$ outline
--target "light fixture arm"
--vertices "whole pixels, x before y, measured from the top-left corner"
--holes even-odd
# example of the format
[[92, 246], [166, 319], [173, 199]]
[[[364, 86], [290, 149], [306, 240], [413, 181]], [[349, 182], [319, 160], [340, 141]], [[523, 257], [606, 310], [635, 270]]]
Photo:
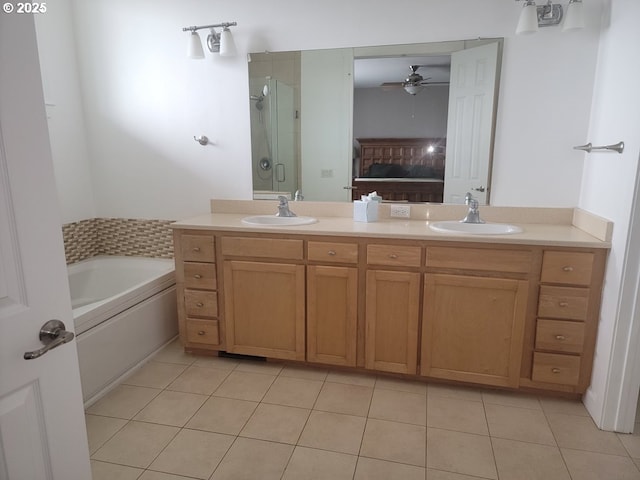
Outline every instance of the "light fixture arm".
[[224, 22], [218, 24], [199, 26], [194, 26], [184, 27], [183, 26], [182, 31], [189, 31], [194, 32], [198, 30], [204, 29], [219, 28], [227, 28], [233, 26], [237, 26], [237, 22]]

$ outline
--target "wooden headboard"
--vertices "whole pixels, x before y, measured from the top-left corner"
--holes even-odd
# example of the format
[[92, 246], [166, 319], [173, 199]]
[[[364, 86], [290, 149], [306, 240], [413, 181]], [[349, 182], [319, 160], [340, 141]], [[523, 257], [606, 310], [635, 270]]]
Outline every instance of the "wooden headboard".
[[[372, 164], [392, 164], [401, 166], [405, 168], [416, 165], [432, 167], [437, 177], [443, 178], [444, 174], [446, 142], [446, 138], [359, 138], [355, 140], [360, 144], [360, 159], [358, 173], [358, 177], [367, 177]], [[433, 146], [433, 152], [429, 152], [429, 146]]]

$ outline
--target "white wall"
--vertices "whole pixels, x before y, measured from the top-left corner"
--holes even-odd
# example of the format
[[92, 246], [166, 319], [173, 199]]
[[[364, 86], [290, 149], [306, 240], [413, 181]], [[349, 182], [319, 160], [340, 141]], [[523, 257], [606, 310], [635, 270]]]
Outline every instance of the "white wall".
[[355, 138], [398, 137], [446, 137], [449, 87], [445, 86], [435, 86], [426, 88], [416, 95], [409, 95], [401, 88], [386, 91], [379, 88], [358, 88], [354, 90], [353, 129]]
[[94, 217], [95, 210], [88, 149], [86, 139], [81, 90], [77, 69], [74, 31], [69, 0], [58, 0], [48, 4], [47, 14], [34, 15], [38, 39], [38, 46], [48, 121], [53, 162], [61, 214], [63, 224]]
[[[209, 198], [251, 198], [249, 98], [246, 52], [412, 43], [483, 37], [506, 37], [496, 139], [492, 200], [498, 205], [574, 206], [578, 201], [583, 157], [570, 148], [586, 140], [597, 49], [600, 1], [585, 2], [589, 28], [578, 32], [562, 34], [559, 28], [546, 29], [533, 36], [515, 37], [514, 32], [521, 4], [499, 0], [436, 0], [384, 2], [328, 0], [313, 4], [291, 0], [266, 0], [262, 2], [175, 0], [73, 0], [79, 60], [97, 215], [103, 216], [181, 218], [207, 211]], [[188, 60], [185, 55], [187, 35], [180, 30], [182, 26], [237, 20], [233, 30], [240, 56], [228, 59], [207, 55], [206, 60]], [[204, 133], [217, 144], [203, 148], [191, 138]]]
[[[619, 353], [626, 348], [632, 321], [627, 305], [620, 303], [624, 294], [633, 296], [636, 292], [627, 290], [638, 286], [634, 279], [638, 272], [638, 263], [624, 265], [627, 261], [627, 248], [638, 250], [637, 246], [628, 246], [629, 225], [637, 177], [640, 145], [640, 65], [631, 52], [640, 45], [640, 30], [637, 26], [637, 20], [640, 16], [640, 3], [636, 0], [609, 0], [605, 8], [608, 14], [604, 16], [590, 129], [588, 139], [595, 145], [604, 145], [625, 140], [625, 151], [622, 155], [597, 153], [584, 155], [584, 173], [579, 203], [580, 207], [614, 221], [612, 249], [608, 259], [595, 362], [591, 388], [585, 398], [585, 403], [596, 420], [604, 419], [598, 423], [612, 429], [615, 419], [602, 417], [615, 409], [605, 410], [606, 391], [610, 386], [617, 390], [620, 386], [625, 357], [618, 356], [614, 369], [611, 364], [613, 348]], [[637, 346], [630, 346], [633, 352], [637, 352]]]

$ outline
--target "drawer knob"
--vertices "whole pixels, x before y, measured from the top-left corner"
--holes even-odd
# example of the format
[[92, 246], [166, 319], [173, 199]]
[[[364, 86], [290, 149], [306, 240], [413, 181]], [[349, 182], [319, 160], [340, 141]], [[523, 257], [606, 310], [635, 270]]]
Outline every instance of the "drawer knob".
[[202, 336], [206, 334], [206, 332], [205, 331], [201, 330], [196, 333], [200, 336]]
[[391, 254], [389, 254], [389, 258], [392, 259], [397, 259], [398, 257], [398, 255], [393, 253]]
[[552, 373], [556, 374], [560, 373], [561, 369], [556, 367], [551, 369]]
[[571, 266], [566, 266], [562, 267], [562, 269], [564, 272], [571, 272], [573, 271], [573, 267]]
[[196, 279], [201, 279], [202, 277], [202, 275], [200, 274], [195, 274], [194, 277]]
[[565, 308], [563, 307], [568, 307], [569, 305], [569, 303], [565, 301], [561, 301], [563, 302], [559, 302], [559, 306]]
[[336, 255], [336, 251], [332, 250], [330, 250], [327, 252], [329, 256], [334, 256]]
[[193, 247], [192, 251], [193, 250], [195, 252], [200, 252], [200, 247]]
[[562, 341], [566, 339], [567, 338], [563, 335], [556, 335], [555, 338], [557, 340]]
[[204, 305], [204, 303], [202, 302], [197, 302], [196, 305], [198, 307], [203, 307]]

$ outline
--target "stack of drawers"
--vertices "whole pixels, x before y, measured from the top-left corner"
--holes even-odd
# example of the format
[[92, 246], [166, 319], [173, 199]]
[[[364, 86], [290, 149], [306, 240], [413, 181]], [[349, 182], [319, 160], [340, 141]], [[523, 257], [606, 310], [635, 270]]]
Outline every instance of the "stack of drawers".
[[538, 303], [535, 344], [532, 374], [532, 381], [537, 382], [577, 386], [584, 380], [581, 376], [581, 364], [585, 350], [585, 334], [589, 311], [590, 287], [595, 256], [591, 253], [545, 251], [543, 257], [540, 291]]
[[215, 258], [215, 244], [213, 236], [205, 235], [191, 235], [185, 234], [180, 237], [181, 247], [181, 252], [184, 268], [181, 276], [183, 280], [182, 284], [185, 318], [185, 333], [187, 342], [195, 347], [205, 348], [220, 344], [218, 312], [217, 280]]

